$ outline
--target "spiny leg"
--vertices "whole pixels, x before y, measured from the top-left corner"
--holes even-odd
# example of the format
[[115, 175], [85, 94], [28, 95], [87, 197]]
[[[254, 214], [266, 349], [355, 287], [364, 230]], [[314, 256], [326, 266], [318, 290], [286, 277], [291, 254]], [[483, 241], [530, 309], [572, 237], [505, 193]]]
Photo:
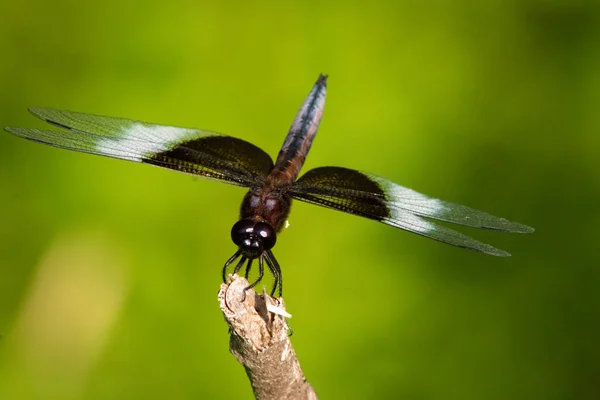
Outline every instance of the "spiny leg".
[[262, 279], [264, 275], [264, 262], [263, 260], [264, 258], [262, 254], [259, 258], [259, 275], [257, 280], [244, 289], [244, 292], [252, 288], [258, 284]]
[[240, 255], [241, 254], [241, 250], [238, 250], [225, 264], [223, 268], [222, 273], [223, 282], [226, 283], [227, 283], [226, 274], [228, 266], [234, 262]]
[[267, 252], [265, 255], [266, 262], [269, 269], [273, 275], [274, 279], [274, 282], [273, 287], [270, 293], [271, 296], [273, 297], [277, 287], [280, 279], [280, 275], [276, 269], [274, 269], [272, 260], [271, 259], [268, 254]]
[[248, 279], [251, 268], [252, 263], [254, 259], [249, 259], [248, 263], [246, 267], [245, 274], [245, 278]]
[[281, 269], [278, 263], [271, 250], [266, 251], [267, 258], [270, 263], [268, 263], [269, 267], [276, 278], [276, 281], [271, 294], [273, 296], [278, 282], [279, 286], [279, 297], [282, 297], [282, 274]]
[[233, 272], [233, 274], [238, 274], [238, 273], [242, 267], [246, 260], [247, 259], [246, 256], [242, 256], [240, 260], [236, 266]]

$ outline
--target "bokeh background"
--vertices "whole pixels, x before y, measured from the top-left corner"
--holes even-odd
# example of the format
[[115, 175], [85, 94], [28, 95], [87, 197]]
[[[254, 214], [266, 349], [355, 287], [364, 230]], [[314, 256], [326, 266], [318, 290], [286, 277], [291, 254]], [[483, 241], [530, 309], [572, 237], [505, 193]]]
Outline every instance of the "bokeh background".
[[[480, 209], [536, 227], [533, 236], [463, 230], [514, 255], [502, 260], [454, 248], [370, 221], [295, 202], [288, 229], [280, 235], [275, 253], [284, 270], [286, 299], [295, 333], [292, 339], [307, 377], [323, 399], [600, 399], [600, 277], [599, 216], [600, 190], [600, 8], [596, 1], [550, 0], [402, 2], [256, 2], [3, 0], [0, 5], [0, 126], [44, 127], [26, 109], [36, 105], [213, 130], [248, 139], [275, 156], [297, 110], [321, 71], [330, 75], [324, 120], [304, 170], [321, 165], [339, 165], [370, 171], [427, 194]], [[244, 190], [158, 168], [49, 148], [0, 132], [0, 399], [253, 398], [243, 369], [228, 352], [228, 333], [216, 300], [222, 264], [236, 250], [229, 237]]]

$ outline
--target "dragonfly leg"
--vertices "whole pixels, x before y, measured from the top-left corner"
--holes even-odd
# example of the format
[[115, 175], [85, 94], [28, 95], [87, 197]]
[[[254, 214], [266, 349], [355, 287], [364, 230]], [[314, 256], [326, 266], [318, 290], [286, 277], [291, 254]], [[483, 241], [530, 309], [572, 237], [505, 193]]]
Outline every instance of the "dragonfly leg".
[[249, 259], [249, 260], [246, 267], [245, 272], [245, 278], [247, 279], [249, 278], [249, 274], [251, 269], [252, 263], [254, 259]]
[[[263, 256], [262, 254], [259, 258], [259, 275], [256, 281], [252, 283], [244, 289], [244, 296], [242, 300], [243, 301], [245, 301], [246, 293], [246, 291], [256, 286], [262, 279], [264, 275], [264, 265]], [[249, 264], [253, 261], [251, 260], [250, 259]]]
[[266, 253], [267, 264], [274, 276], [275, 280], [273, 288], [271, 292], [271, 296], [273, 296], [278, 286], [279, 288], [279, 297], [282, 297], [282, 273], [279, 265], [271, 250], [268, 250]]
[[238, 250], [225, 264], [223, 268], [222, 273], [223, 282], [226, 283], [227, 283], [226, 274], [228, 266], [234, 262], [241, 254], [241, 250]]
[[238, 273], [247, 259], [245, 256], [242, 256], [240, 260], [236, 266], [233, 272], [233, 274], [238, 274]]
[[261, 255], [259, 258], [259, 275], [256, 281], [252, 283], [243, 290], [246, 291], [256, 286], [262, 279], [264, 275], [264, 257]]

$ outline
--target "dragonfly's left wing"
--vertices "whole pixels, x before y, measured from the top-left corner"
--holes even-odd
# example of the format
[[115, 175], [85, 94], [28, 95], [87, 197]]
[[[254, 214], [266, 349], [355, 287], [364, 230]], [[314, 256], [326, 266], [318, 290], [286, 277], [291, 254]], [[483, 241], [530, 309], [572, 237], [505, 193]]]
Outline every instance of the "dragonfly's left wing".
[[44, 108], [30, 108], [31, 114], [63, 130], [44, 130], [8, 127], [7, 131], [17, 136], [40, 143], [71, 150], [150, 164], [222, 181], [241, 186], [249, 187], [263, 181], [273, 166], [272, 158], [261, 149], [246, 141], [217, 133], [208, 131], [159, 125], [127, 119], [73, 112]]
[[481, 242], [441, 225], [433, 223], [431, 219], [472, 227], [506, 232], [527, 233], [533, 232], [533, 228], [464, 206], [447, 202], [429, 197], [380, 177], [374, 175], [340, 167], [320, 167], [309, 171], [293, 184], [290, 195], [296, 199], [368, 218], [436, 240], [459, 247], [496, 256], [510, 256], [510, 254], [485, 243]]

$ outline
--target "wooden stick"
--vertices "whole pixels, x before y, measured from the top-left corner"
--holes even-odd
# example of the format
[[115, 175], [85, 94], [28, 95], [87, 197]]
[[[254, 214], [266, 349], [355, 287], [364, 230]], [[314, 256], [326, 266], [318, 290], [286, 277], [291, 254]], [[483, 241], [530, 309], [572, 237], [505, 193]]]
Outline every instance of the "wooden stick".
[[261, 296], [251, 289], [246, 292], [244, 301], [244, 288], [248, 286], [248, 280], [236, 275], [230, 275], [230, 285], [222, 284], [218, 296], [220, 307], [229, 326], [230, 338], [230, 351], [245, 368], [256, 399], [261, 400], [282, 399], [317, 400], [316, 393], [305, 378], [288, 334], [288, 326], [284, 317], [279, 314], [286, 313], [283, 299], [274, 299], [264, 292]]

